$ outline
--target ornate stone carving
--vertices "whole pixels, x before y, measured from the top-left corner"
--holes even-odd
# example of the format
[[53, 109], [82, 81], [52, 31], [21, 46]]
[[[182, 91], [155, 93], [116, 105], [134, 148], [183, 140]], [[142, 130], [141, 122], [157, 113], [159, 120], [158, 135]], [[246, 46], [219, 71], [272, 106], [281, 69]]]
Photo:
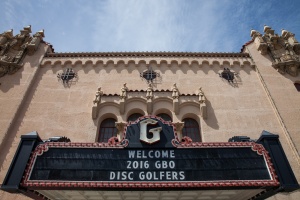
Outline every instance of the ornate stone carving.
[[149, 82], [148, 87], [146, 91], [146, 98], [148, 99], [152, 99], [153, 97], [153, 90], [151, 82], [150, 84]]
[[206, 98], [203, 91], [202, 92], [202, 87], [200, 87], [198, 91], [199, 100], [200, 106], [200, 114], [205, 120], [207, 117], [207, 111], [206, 102]]
[[282, 74], [287, 73], [293, 76], [297, 76], [299, 71], [300, 65], [300, 45], [296, 39], [294, 34], [283, 29], [281, 35], [275, 34], [273, 30], [268, 26], [264, 26], [264, 35], [262, 35], [258, 32], [254, 30], [251, 31], [251, 36], [256, 44], [257, 48], [261, 53], [261, 54], [265, 54], [269, 53], [273, 59], [272, 66], [276, 69]]
[[42, 31], [37, 32], [33, 37], [30, 36], [31, 30], [31, 26], [26, 26], [28, 27], [23, 27], [25, 28], [19, 32], [21, 33], [14, 36], [13, 35], [13, 31], [12, 29], [1, 34], [0, 35], [0, 77], [1, 77], [7, 74], [12, 74], [19, 70], [22, 66], [21, 62], [23, 58], [26, 54], [28, 52], [31, 56], [37, 48], [40, 42], [44, 36], [44, 32]]
[[199, 103], [205, 103], [206, 98], [205, 97], [203, 90], [202, 92], [202, 87], [200, 87], [198, 91], [199, 101]]
[[115, 122], [115, 125], [118, 131], [117, 136], [117, 137], [119, 140], [120, 142], [122, 139], [123, 132], [125, 131], [125, 129], [126, 123], [122, 122]]
[[179, 97], [179, 91], [176, 85], [176, 83], [174, 83], [172, 89], [171, 88], [172, 92], [172, 98], [174, 99], [178, 99]]
[[267, 44], [263, 39], [262, 34], [261, 35], [258, 31], [254, 30], [251, 30], [251, 36], [254, 40], [255, 44], [256, 43], [258, 51], [260, 51], [263, 55], [267, 54], [268, 45]]
[[42, 31], [39, 31], [33, 35], [32, 39], [28, 45], [27, 47], [28, 49], [28, 55], [33, 55], [35, 51], [36, 51], [38, 47], [40, 42], [41, 42], [43, 37], [44, 37], [44, 30], [40, 30]]
[[97, 105], [100, 103], [101, 103], [101, 96], [103, 95], [103, 91], [101, 91], [101, 87], [100, 86], [96, 92], [95, 97], [95, 98], [93, 102], [96, 106]]
[[126, 99], [127, 95], [128, 87], [127, 89], [126, 83], [124, 83], [122, 88], [121, 89], [120, 98], [122, 99]]
[[174, 83], [172, 89], [171, 88], [172, 93], [173, 103], [173, 111], [176, 113], [174, 114], [179, 114], [179, 91], [176, 85], [176, 83]]
[[175, 124], [174, 122], [175, 129], [176, 127], [176, 131], [178, 138], [178, 140], [181, 141], [182, 137], [182, 130], [184, 126], [184, 122], [176, 122]]

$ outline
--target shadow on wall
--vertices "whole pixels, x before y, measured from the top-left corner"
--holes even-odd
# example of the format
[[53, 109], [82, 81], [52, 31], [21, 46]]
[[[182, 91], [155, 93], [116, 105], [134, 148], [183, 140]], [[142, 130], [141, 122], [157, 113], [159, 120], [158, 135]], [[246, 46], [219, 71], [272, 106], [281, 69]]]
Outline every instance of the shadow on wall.
[[[14, 126], [10, 126], [7, 132], [7, 133], [3, 139], [3, 141], [0, 146], [0, 150], [1, 154], [0, 159], [0, 164], [1, 168], [3, 167], [3, 163], [6, 162], [6, 158], [13, 145], [13, 143], [18, 133], [20, 133], [20, 128], [23, 122], [24, 117], [29, 108], [30, 103], [34, 96], [36, 89], [42, 78], [42, 76], [37, 76], [36, 81], [35, 79], [30, 87], [32, 88], [28, 92], [25, 97], [26, 101], [22, 101], [20, 105], [20, 109], [17, 110], [16, 116], [18, 116], [17, 119], [11, 123], [15, 125]], [[12, 76], [18, 76], [13, 78], [16, 79], [17, 77], [19, 81], [21, 79], [18, 77], [22, 77], [22, 72], [23, 68], [14, 75]], [[10, 85], [13, 87], [15, 84]], [[12, 159], [12, 158], [13, 157], [9, 158]], [[11, 160], [7, 161], [10, 162], [10, 161]], [[15, 151], [14, 149], [13, 152]]]
[[22, 78], [22, 74], [24, 70], [24, 66], [22, 66], [18, 71], [13, 74], [7, 74], [0, 78], [0, 90], [5, 93], [9, 91], [9, 90], [17, 85], [20, 85], [20, 81]]
[[213, 109], [211, 104], [210, 101], [206, 100], [207, 112], [207, 119], [204, 119], [204, 121], [206, 124], [207, 125], [212, 128], [216, 130], [220, 130], [219, 129], [218, 121], [215, 114], [214, 109]]

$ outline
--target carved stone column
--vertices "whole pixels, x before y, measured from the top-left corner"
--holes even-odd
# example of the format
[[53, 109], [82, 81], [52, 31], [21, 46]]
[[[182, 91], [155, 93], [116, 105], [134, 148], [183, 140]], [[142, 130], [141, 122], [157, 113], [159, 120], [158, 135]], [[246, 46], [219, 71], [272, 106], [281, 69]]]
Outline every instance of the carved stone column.
[[176, 129], [177, 137], [178, 135], [178, 140], [181, 141], [182, 139], [182, 130], [184, 126], [184, 122], [177, 122], [175, 123], [174, 124]]
[[98, 108], [95, 104], [92, 108], [92, 119], [96, 119], [98, 114]]
[[125, 112], [125, 99], [121, 99], [119, 104], [120, 106], [120, 114], [124, 114]]
[[200, 114], [203, 119], [207, 119], [207, 110], [206, 103], [200, 103]]
[[179, 113], [179, 102], [178, 97], [177, 99], [173, 99], [173, 110], [176, 115], [180, 114]]
[[147, 109], [148, 115], [151, 115], [153, 111], [153, 106], [152, 99], [147, 99]]
[[150, 84], [149, 82], [148, 87], [146, 91], [147, 107], [147, 111], [148, 115], [151, 115], [153, 111], [153, 105], [152, 101], [153, 97], [153, 88], [151, 82]]
[[123, 132], [124, 132], [124, 129], [126, 125], [126, 123], [122, 122], [116, 122], [115, 125], [118, 131], [117, 136], [118, 140], [121, 141]]

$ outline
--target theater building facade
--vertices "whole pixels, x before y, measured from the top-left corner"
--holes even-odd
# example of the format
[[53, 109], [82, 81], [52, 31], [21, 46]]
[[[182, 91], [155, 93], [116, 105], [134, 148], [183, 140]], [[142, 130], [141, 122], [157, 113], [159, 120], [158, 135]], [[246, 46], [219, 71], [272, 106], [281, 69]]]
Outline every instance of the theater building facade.
[[300, 147], [300, 46], [293, 33], [286, 30], [277, 35], [271, 27], [265, 26], [263, 33], [251, 29], [249, 41], [244, 45], [239, 53], [165, 52], [94, 52], [60, 53], [55, 52], [51, 44], [44, 41], [44, 30], [32, 34], [30, 25], [14, 36], [12, 29], [0, 34], [0, 161], [1, 165], [0, 180], [1, 186], [0, 199], [97, 199], [114, 200], [141, 199], [146, 200], [193, 199], [299, 199], [300, 161], [299, 155]]

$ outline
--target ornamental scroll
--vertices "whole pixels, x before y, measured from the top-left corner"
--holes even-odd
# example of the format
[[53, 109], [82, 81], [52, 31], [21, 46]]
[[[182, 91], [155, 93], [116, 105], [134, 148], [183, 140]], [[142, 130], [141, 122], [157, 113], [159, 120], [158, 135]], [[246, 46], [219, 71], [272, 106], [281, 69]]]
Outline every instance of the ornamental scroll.
[[288, 73], [292, 76], [297, 76], [300, 68], [300, 44], [295, 38], [294, 34], [283, 29], [282, 30], [281, 36], [274, 34], [274, 30], [273, 30], [268, 26], [264, 26], [264, 35], [255, 30], [251, 30], [251, 36], [257, 46], [257, 50], [261, 52], [260, 53], [264, 55], [269, 53], [273, 60], [272, 65], [276, 70], [282, 74]]
[[42, 30], [36, 33], [32, 36], [30, 36], [31, 30], [31, 25], [23, 28], [20, 32], [20, 34], [13, 36], [13, 31], [12, 29], [0, 34], [0, 78], [8, 74], [13, 74], [17, 71], [22, 67], [23, 63], [20, 63], [26, 54], [33, 55], [37, 49], [44, 36], [44, 31]]

